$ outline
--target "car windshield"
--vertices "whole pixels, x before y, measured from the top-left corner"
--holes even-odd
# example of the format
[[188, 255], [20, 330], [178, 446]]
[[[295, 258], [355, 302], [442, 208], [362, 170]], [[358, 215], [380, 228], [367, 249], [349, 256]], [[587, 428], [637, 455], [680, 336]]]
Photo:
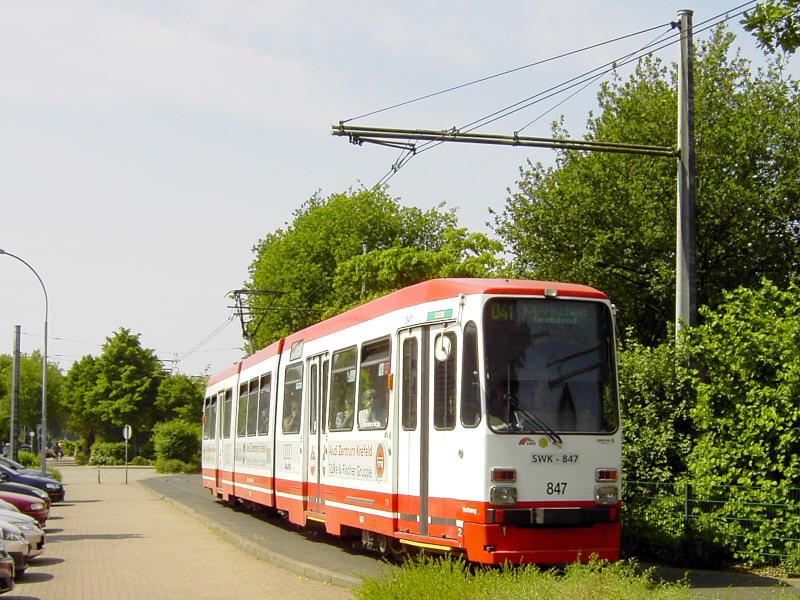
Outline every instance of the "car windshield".
[[486, 408], [490, 428], [499, 433], [545, 433], [558, 442], [558, 433], [610, 433], [617, 429], [618, 419], [611, 315], [607, 306], [599, 302], [521, 298], [496, 298], [487, 302], [484, 313], [484, 349]]

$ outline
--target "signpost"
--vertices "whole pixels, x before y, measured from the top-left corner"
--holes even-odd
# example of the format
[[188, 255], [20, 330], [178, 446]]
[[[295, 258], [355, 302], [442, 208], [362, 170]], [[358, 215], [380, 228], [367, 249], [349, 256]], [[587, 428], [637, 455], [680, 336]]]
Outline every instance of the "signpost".
[[132, 434], [132, 430], [131, 425], [127, 424], [123, 426], [122, 432], [125, 443], [125, 483], [127, 486], [128, 480], [128, 472], [127, 468], [128, 462], [128, 442]]

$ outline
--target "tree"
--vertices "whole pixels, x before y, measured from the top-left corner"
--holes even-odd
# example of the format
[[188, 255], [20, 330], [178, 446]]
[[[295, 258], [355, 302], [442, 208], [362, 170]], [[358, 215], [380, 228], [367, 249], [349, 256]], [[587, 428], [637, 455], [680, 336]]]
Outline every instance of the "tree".
[[120, 328], [113, 336], [107, 337], [100, 357], [95, 358], [88, 356], [73, 365], [67, 375], [67, 384], [64, 396], [64, 403], [70, 414], [70, 426], [84, 437], [87, 452], [96, 437], [102, 437], [110, 441], [117, 441], [121, 436], [122, 425], [130, 424], [134, 431], [134, 438], [140, 447], [150, 439], [156, 416], [155, 404], [158, 387], [163, 375], [163, 370], [154, 352], [141, 346], [138, 334], [134, 335], [128, 329]]
[[746, 13], [742, 22], [746, 30], [754, 34], [758, 41], [761, 48], [770, 52], [776, 52], [778, 48], [788, 53], [794, 53], [800, 45], [800, 0], [765, 0], [757, 5], [754, 11]]
[[[763, 276], [783, 284], [800, 266], [800, 161], [800, 121], [798, 85], [784, 74], [778, 59], [754, 76], [747, 62], [738, 56], [728, 59], [734, 36], [720, 27], [709, 41], [699, 45], [695, 63], [697, 199], [697, 264], [698, 304], [718, 304], [726, 289], [757, 284]], [[540, 278], [578, 281], [599, 287], [610, 295], [619, 308], [620, 323], [648, 345], [664, 340], [674, 314], [675, 256], [675, 162], [669, 159], [563, 150], [552, 168], [529, 164], [493, 226], [513, 257], [515, 273]], [[589, 116], [587, 137], [594, 140], [669, 145], [676, 139], [676, 66], [667, 68], [654, 58], [644, 58], [626, 81], [617, 78], [600, 88], [600, 116]], [[565, 135], [562, 125], [554, 127], [557, 135]]]
[[158, 422], [169, 421], [174, 419], [196, 424], [201, 420], [204, 392], [204, 383], [201, 379], [189, 377], [181, 374], [164, 376], [159, 385], [155, 404]]
[[[22, 433], [35, 430], [37, 425], [41, 424], [42, 356], [40, 352], [34, 351], [31, 355], [20, 355], [19, 374], [19, 394], [17, 410], [17, 417]], [[47, 405], [48, 439], [54, 434], [60, 435], [63, 431], [64, 419], [60, 404], [61, 391], [63, 376], [58, 366], [48, 362], [47, 369], [47, 392], [46, 399]], [[0, 429], [4, 439], [8, 439], [10, 427], [9, 420], [10, 389], [12, 365], [12, 356], [2, 355], [0, 359], [0, 407], [0, 419], [4, 420]]]
[[249, 333], [254, 339], [254, 349], [261, 348], [282, 336], [357, 304], [407, 285], [433, 277], [451, 274], [479, 276], [497, 272], [501, 263], [497, 257], [501, 247], [481, 234], [471, 234], [458, 226], [454, 210], [445, 210], [443, 205], [429, 211], [402, 206], [383, 191], [362, 189], [323, 198], [315, 194], [295, 212], [293, 221], [286, 229], [267, 234], [254, 248], [255, 257], [250, 266], [251, 280], [247, 285], [248, 290], [275, 292], [279, 295], [251, 297], [250, 308], [259, 315], [249, 324]]
[[62, 398], [62, 406], [69, 416], [67, 422], [67, 428], [79, 436], [83, 444], [83, 455], [89, 456], [91, 447], [98, 433], [104, 429], [101, 423], [98, 409], [100, 399], [97, 395], [96, 386], [99, 376], [99, 369], [96, 358], [86, 355], [79, 361], [74, 363], [67, 373], [64, 382]]

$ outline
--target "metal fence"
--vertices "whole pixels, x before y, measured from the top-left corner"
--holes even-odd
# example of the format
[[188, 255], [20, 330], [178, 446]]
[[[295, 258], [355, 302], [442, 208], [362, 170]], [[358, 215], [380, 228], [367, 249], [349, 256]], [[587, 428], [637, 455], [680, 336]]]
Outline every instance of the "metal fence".
[[782, 488], [775, 486], [698, 486], [683, 482], [669, 483], [638, 481], [626, 481], [623, 485], [623, 516], [642, 524], [643, 519], [652, 530], [662, 530], [667, 536], [680, 537], [684, 540], [697, 538], [699, 532], [736, 558], [755, 564], [779, 564], [794, 554], [796, 560], [800, 554], [800, 488]]

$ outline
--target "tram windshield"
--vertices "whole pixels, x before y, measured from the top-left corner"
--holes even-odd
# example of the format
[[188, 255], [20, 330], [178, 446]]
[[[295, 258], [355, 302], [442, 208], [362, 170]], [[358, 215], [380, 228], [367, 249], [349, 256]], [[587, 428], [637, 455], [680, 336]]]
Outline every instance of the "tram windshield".
[[495, 298], [486, 303], [484, 315], [484, 352], [486, 409], [489, 428], [498, 433], [543, 433], [560, 442], [559, 433], [610, 433], [618, 428], [618, 414], [611, 315], [606, 305], [597, 302], [520, 298]]

